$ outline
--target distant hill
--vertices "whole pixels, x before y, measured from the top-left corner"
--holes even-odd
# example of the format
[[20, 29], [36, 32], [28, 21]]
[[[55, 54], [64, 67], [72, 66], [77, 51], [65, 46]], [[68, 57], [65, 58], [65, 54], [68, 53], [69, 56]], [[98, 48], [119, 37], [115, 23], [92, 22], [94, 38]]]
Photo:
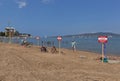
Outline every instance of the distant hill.
[[[88, 33], [80, 34], [68, 35], [62, 35], [62, 37], [96, 37], [104, 35], [104, 36], [113, 37], [120, 37], [120, 34], [113, 33], [109, 32], [99, 32], [95, 33]], [[48, 36], [48, 38], [56, 38], [58, 36]]]
[[117, 34], [109, 32], [99, 32], [95, 33], [86, 33], [82, 34], [70, 35], [65, 35], [62, 37], [71, 37], [75, 36], [76, 38], [76, 36], [83, 37], [97, 37], [103, 35], [111, 37], [120, 37], [120, 34]]

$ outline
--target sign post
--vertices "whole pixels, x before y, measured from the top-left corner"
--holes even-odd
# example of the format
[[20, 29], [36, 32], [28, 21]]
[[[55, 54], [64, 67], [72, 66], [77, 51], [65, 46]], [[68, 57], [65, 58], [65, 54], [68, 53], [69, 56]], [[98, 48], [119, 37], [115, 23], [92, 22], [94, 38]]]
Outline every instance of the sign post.
[[40, 43], [40, 37], [38, 36], [36, 36], [37, 44], [39, 47]]
[[57, 39], [59, 43], [59, 55], [60, 53], [61, 43], [62, 37], [60, 36], [58, 36]]
[[104, 61], [105, 53], [105, 43], [109, 42], [108, 41], [108, 37], [106, 36], [99, 36], [98, 38], [98, 42], [101, 43], [102, 43], [102, 63]]

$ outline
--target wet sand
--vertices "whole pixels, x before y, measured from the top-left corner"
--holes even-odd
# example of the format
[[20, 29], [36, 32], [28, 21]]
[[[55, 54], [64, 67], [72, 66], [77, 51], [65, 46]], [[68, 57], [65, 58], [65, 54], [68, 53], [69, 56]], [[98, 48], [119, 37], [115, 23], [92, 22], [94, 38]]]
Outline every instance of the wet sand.
[[[40, 52], [40, 51], [39, 47], [31, 46], [33, 47], [28, 48], [18, 45], [12, 44], [8, 44], [0, 43], [0, 81], [120, 81], [120, 63], [112, 63], [114, 64], [106, 63], [99, 62], [101, 61], [95, 59], [100, 56], [99, 54], [88, 52], [78, 51], [74, 52], [71, 50], [65, 49], [61, 49], [62, 53], [60, 54], [53, 54], [49, 52], [47, 53]], [[50, 51], [50, 47], [49, 50], [47, 51]]]

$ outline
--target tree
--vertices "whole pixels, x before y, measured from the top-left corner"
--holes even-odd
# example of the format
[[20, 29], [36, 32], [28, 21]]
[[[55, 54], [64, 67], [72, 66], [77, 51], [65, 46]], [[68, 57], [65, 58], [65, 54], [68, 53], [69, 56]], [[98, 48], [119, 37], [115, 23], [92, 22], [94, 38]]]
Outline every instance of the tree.
[[5, 32], [0, 32], [0, 36], [5, 36]]

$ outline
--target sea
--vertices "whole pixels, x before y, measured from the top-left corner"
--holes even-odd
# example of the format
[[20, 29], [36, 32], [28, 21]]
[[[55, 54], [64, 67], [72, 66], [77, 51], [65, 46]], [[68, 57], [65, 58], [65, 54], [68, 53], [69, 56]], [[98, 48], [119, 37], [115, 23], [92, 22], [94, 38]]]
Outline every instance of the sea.
[[[75, 46], [76, 44], [76, 50], [84, 51], [93, 52], [100, 54], [101, 54], [102, 50], [102, 44], [98, 42], [98, 37], [76, 37], [72, 36], [74, 37], [62, 37], [62, 40], [60, 41], [58, 41], [56, 37], [43, 37], [39, 39], [37, 39], [34, 37], [27, 38], [23, 38], [15, 37], [11, 39], [9, 38], [4, 37], [0, 37], [0, 41], [3, 42], [7, 43], [9, 42], [14, 43], [21, 44], [23, 40], [25, 40], [32, 43], [37, 46], [43, 46], [50, 47], [54, 46], [59, 47], [60, 44], [60, 48], [72, 49], [72, 41], [75, 41], [76, 42]], [[109, 42], [105, 43], [104, 52], [106, 55], [115, 55], [120, 56], [120, 37], [108, 37], [108, 41]]]

